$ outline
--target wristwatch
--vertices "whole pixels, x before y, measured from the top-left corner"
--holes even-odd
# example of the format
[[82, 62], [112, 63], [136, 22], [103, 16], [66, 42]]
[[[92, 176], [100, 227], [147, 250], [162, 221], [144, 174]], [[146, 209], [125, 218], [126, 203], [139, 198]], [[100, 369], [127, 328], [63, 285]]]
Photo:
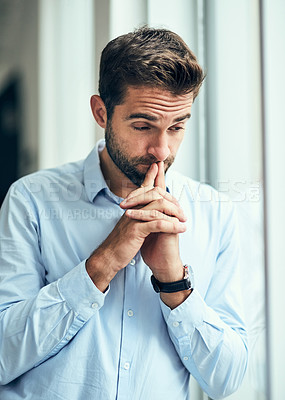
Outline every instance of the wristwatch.
[[194, 285], [194, 276], [192, 268], [188, 265], [183, 265], [184, 271], [184, 278], [181, 280], [173, 282], [161, 282], [157, 280], [152, 274], [151, 278], [151, 282], [155, 291], [155, 292], [160, 293], [158, 292], [171, 293], [187, 290], [193, 289]]

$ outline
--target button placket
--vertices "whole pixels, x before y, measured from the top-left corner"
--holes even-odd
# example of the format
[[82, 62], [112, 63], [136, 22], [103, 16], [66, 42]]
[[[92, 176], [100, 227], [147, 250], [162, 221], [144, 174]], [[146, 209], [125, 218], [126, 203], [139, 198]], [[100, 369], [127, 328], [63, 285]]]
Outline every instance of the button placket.
[[127, 395], [125, 391], [128, 386], [128, 381], [130, 378], [133, 360], [135, 363], [134, 356], [134, 352], [137, 335], [137, 320], [136, 316], [137, 306], [137, 283], [136, 279], [137, 269], [132, 267], [138, 263], [133, 258], [125, 269], [124, 307], [123, 308], [122, 335], [120, 357], [121, 361], [119, 370], [118, 393], [118, 398], [123, 398]]

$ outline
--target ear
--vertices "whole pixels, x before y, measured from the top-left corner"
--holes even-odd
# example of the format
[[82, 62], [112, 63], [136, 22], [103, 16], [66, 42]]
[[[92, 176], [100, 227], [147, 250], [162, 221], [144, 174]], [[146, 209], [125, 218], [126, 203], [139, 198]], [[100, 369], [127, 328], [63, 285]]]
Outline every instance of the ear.
[[105, 129], [107, 124], [107, 111], [104, 103], [100, 96], [96, 95], [93, 95], [90, 100], [91, 109], [94, 117], [99, 126]]

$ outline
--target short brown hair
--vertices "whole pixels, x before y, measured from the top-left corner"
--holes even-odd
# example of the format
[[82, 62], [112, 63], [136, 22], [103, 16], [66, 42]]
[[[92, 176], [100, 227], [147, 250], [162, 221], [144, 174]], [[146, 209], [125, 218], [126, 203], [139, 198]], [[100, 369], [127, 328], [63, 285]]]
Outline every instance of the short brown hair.
[[115, 106], [122, 103], [128, 86], [148, 86], [161, 88], [167, 90], [175, 95], [185, 94], [193, 91], [194, 99], [197, 96], [205, 75], [195, 56], [178, 34], [165, 29], [153, 29], [145, 26], [130, 33], [118, 37], [109, 42], [102, 52], [100, 66], [99, 89], [99, 93], [106, 107], [108, 118], [111, 118]]

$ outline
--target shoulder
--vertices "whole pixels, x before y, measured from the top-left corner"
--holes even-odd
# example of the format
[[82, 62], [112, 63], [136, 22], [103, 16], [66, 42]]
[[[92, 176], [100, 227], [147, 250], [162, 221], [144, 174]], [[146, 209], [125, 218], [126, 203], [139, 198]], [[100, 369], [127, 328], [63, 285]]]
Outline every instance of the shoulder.
[[229, 198], [223, 194], [219, 192], [209, 184], [194, 180], [174, 170], [172, 170], [167, 172], [167, 185], [170, 191], [175, 197], [182, 194], [187, 196], [189, 200], [194, 201], [225, 201]]
[[235, 213], [235, 207], [229, 197], [225, 194], [218, 191], [213, 187], [211, 185], [194, 180], [176, 171], [167, 171], [167, 185], [170, 192], [179, 202], [183, 208], [191, 211], [202, 216], [208, 220], [213, 219], [216, 221], [223, 221], [225, 222], [234, 217]]
[[40, 170], [25, 176], [19, 179], [11, 185], [10, 192], [19, 192], [26, 197], [42, 197], [47, 200], [55, 195], [55, 194], [68, 189], [73, 190], [83, 185], [83, 180], [84, 160], [69, 163], [53, 168]]

